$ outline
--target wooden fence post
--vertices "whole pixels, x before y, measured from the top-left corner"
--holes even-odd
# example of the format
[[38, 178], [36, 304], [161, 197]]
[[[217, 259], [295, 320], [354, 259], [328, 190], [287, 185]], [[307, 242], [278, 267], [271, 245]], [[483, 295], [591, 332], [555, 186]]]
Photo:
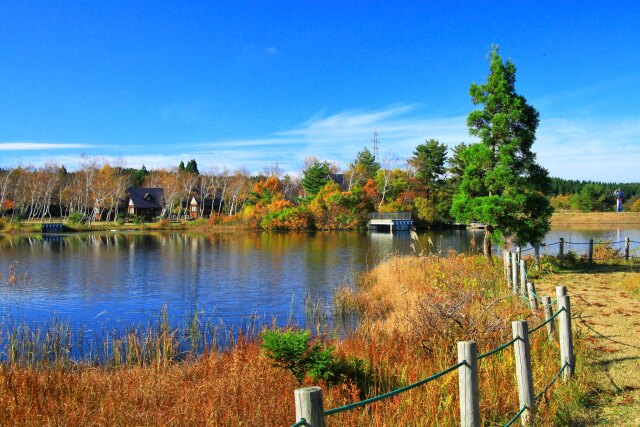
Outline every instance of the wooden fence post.
[[517, 295], [519, 291], [518, 280], [518, 268], [517, 253], [512, 251], [511, 255], [512, 277], [512, 282], [513, 292]]
[[540, 270], [540, 245], [538, 244], [537, 243], [534, 247], [535, 260], [538, 273]]
[[509, 285], [511, 281], [510, 274], [510, 252], [505, 250], [503, 253], [504, 272], [505, 280], [506, 280]]
[[625, 261], [629, 262], [630, 250], [630, 239], [628, 236], [625, 240]]
[[530, 307], [533, 311], [537, 311], [538, 309], [538, 301], [536, 295], [535, 284], [531, 282], [528, 282], [527, 284], [528, 300], [529, 298]]
[[590, 264], [593, 263], [594, 242], [591, 238], [589, 241], [589, 262]]
[[560, 286], [556, 286], [556, 296], [558, 301], [561, 296], [567, 295], [567, 291], [566, 286], [562, 286], [558, 285]]
[[519, 265], [520, 281], [520, 285], [521, 287], [520, 291], [521, 295], [525, 296], [527, 293], [527, 285], [526, 287], [527, 279], [526, 262], [522, 259], [520, 259]]
[[523, 426], [531, 424], [533, 420], [533, 416], [535, 412], [535, 396], [533, 386], [528, 328], [527, 321], [514, 321], [512, 324], [513, 338], [518, 338], [514, 345], [514, 351], [519, 399], [519, 408], [526, 406], [528, 410], [523, 413], [521, 417], [521, 421]]
[[478, 427], [481, 425], [480, 420], [478, 377], [478, 371], [477, 348], [476, 343], [472, 341], [465, 341], [457, 343], [458, 351], [458, 362], [466, 362], [458, 370], [459, 382], [460, 417], [461, 427]]
[[[543, 296], [542, 298], [544, 315], [545, 317], [545, 321], [549, 320], [553, 314], [553, 307], [551, 302], [551, 298], [548, 296]], [[552, 319], [546, 326], [549, 340], [552, 341], [554, 340], [555, 324], [555, 319]]]
[[559, 309], [564, 309], [559, 316], [559, 332], [561, 361], [561, 368], [568, 364], [562, 376], [566, 382], [573, 374], [575, 361], [573, 351], [573, 346], [571, 328], [571, 322], [570, 299], [568, 295], [563, 295], [558, 297], [558, 305]]
[[323, 427], [324, 423], [322, 389], [319, 387], [307, 387], [296, 389], [294, 392], [296, 411], [296, 422], [300, 421], [303, 417], [306, 421], [306, 426], [319, 427]]
[[518, 263], [521, 259], [521, 249], [522, 251], [521, 247], [518, 246], [516, 249]]
[[558, 258], [559, 256], [559, 262], [560, 266], [563, 266], [564, 252], [564, 238], [560, 238], [559, 243], [559, 253]]

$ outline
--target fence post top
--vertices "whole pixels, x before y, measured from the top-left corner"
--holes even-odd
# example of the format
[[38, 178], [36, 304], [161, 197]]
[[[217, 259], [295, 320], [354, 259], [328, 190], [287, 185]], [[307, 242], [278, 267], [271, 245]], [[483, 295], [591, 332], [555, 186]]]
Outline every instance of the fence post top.
[[298, 388], [294, 391], [299, 392], [310, 392], [317, 391], [321, 390], [321, 387], [317, 386], [307, 386], [309, 387]]
[[521, 325], [522, 325], [526, 328], [528, 324], [527, 320], [515, 320], [517, 321], [512, 321], [512, 326]]
[[457, 343], [458, 347], [470, 345], [476, 346], [476, 342], [474, 341], [460, 341]]

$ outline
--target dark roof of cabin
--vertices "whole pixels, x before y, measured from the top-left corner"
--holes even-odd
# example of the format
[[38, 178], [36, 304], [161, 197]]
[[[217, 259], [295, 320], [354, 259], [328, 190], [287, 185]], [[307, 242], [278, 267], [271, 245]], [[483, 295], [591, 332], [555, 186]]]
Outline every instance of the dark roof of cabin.
[[135, 188], [129, 188], [128, 192], [133, 203], [136, 208], [162, 208], [162, 201], [164, 194], [163, 188], [146, 188], [139, 187]]
[[342, 187], [346, 186], [345, 185], [345, 178], [344, 174], [337, 174], [331, 173], [326, 177], [329, 179]]
[[[199, 197], [195, 197], [196, 202], [199, 206], [203, 206], [206, 208], [215, 208], [219, 207], [223, 200], [219, 197], [215, 197], [215, 199], [210, 196], [207, 196], [204, 200], [204, 201]], [[188, 200], [189, 205], [192, 201], [193, 199], [191, 196]], [[185, 206], [187, 201], [185, 201], [184, 203], [183, 201], [183, 206]]]

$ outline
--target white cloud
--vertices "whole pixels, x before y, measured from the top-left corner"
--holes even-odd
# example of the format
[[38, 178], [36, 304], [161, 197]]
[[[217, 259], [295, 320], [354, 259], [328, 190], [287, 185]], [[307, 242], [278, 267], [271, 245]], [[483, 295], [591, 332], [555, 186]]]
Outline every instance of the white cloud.
[[[200, 170], [206, 170], [214, 166], [232, 169], [245, 168], [254, 173], [277, 162], [286, 173], [296, 173], [302, 168], [305, 157], [312, 156], [337, 163], [345, 168], [363, 146], [371, 147], [372, 130], [378, 130], [380, 158], [390, 151], [401, 159], [408, 159], [417, 145], [432, 137], [452, 147], [461, 142], [471, 142], [466, 125], [466, 116], [429, 118], [419, 114], [416, 105], [394, 105], [378, 110], [352, 110], [330, 115], [318, 115], [291, 129], [254, 139], [234, 139], [158, 146], [153, 149], [142, 146], [136, 148], [136, 155], [127, 155], [124, 149], [119, 157], [112, 147], [95, 154], [112, 162], [124, 160], [128, 166], [139, 167], [143, 164], [149, 168], [175, 166], [181, 160], [197, 159]], [[637, 171], [640, 160], [640, 119], [595, 120], [587, 118], [551, 118], [541, 120], [534, 149], [540, 163], [549, 170], [551, 175], [565, 178], [610, 181], [640, 181], [640, 175]], [[2, 162], [4, 166], [26, 163], [38, 165], [54, 160], [72, 169], [80, 163], [80, 156], [67, 152], [58, 155], [26, 153], [22, 157], [16, 153], [11, 157], [3, 156]], [[8, 144], [28, 144], [14, 146], [13, 151], [64, 148], [82, 148], [90, 146], [78, 144], [1, 143], [0, 150]]]
[[275, 55], [279, 53], [278, 49], [276, 47], [272, 46], [265, 48], [265, 52], [270, 55]]
[[87, 144], [65, 143], [49, 143], [27, 142], [5, 142], [0, 144], [0, 151], [22, 151], [45, 150], [67, 149], [74, 148], [89, 148], [93, 146]]
[[640, 123], [640, 119], [618, 119], [614, 120], [580, 119], [550, 119], [542, 121], [538, 131], [538, 140], [534, 147], [540, 163], [550, 170], [550, 175], [570, 179], [585, 179], [610, 182], [614, 181], [623, 182], [640, 181]]

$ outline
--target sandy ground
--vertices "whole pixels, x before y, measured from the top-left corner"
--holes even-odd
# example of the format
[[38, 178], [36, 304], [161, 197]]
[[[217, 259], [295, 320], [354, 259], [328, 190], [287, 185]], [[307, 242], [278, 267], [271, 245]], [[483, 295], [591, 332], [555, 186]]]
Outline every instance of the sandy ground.
[[571, 298], [573, 324], [578, 326], [591, 351], [587, 367], [596, 370], [597, 384], [591, 396], [592, 400], [587, 406], [586, 421], [577, 422], [578, 425], [625, 426], [640, 426], [640, 291], [640, 272], [631, 272], [627, 266], [602, 266], [582, 271], [563, 272], [545, 276], [536, 283], [540, 294], [552, 295], [555, 299], [555, 285], [565, 285]]

